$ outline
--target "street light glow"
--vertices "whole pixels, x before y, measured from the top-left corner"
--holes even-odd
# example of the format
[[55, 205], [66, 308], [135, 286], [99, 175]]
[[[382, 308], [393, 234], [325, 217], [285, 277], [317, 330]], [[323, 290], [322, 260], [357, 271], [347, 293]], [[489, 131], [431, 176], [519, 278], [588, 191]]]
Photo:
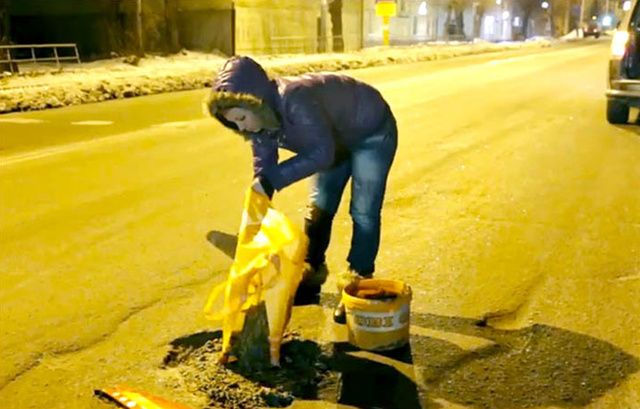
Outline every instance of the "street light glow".
[[501, 5], [502, 1], [503, 0], [496, 0], [496, 4], [499, 5]]
[[623, 4], [623, 9], [624, 11], [628, 11], [631, 7], [631, 2], [630, 0], [626, 0]]
[[422, 1], [419, 6], [418, 11], [418, 15], [422, 16], [426, 16], [427, 14], [427, 5], [426, 1]]
[[543, 1], [545, 2], [542, 2], [541, 7], [544, 9], [548, 9], [549, 7], [549, 3], [547, 1]]
[[495, 21], [495, 17], [492, 15], [488, 15], [484, 17], [484, 31], [486, 35], [493, 35], [494, 25]]
[[602, 22], [603, 26], [610, 27], [612, 24], [612, 17], [608, 15], [606, 15], [605, 17], [604, 15]]

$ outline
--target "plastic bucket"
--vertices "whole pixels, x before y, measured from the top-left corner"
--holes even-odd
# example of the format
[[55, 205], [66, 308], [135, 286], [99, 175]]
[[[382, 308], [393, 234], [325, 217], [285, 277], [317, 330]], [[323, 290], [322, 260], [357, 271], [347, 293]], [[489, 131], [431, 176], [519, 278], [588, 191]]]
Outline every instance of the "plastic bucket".
[[406, 345], [409, 339], [410, 303], [412, 295], [411, 288], [403, 282], [398, 280], [378, 279], [365, 279], [349, 285], [343, 291], [342, 300], [345, 307], [349, 341], [353, 345], [361, 349], [375, 351], [392, 350]]

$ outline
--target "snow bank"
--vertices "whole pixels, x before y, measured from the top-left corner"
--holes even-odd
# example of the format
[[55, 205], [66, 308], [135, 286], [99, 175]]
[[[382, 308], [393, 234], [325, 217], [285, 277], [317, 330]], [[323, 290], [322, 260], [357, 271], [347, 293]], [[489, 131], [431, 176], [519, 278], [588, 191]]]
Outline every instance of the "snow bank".
[[583, 31], [578, 29], [574, 29], [565, 35], [560, 38], [563, 40], [568, 40], [579, 39], [583, 38]]
[[[209, 87], [217, 71], [225, 60], [222, 56], [184, 51], [178, 54], [166, 57], [152, 56], [133, 61], [128, 57], [67, 66], [60, 70], [27, 72], [16, 75], [7, 74], [0, 79], [0, 113], [45, 109], [122, 98]], [[254, 57], [269, 71], [278, 75], [293, 75], [316, 71], [336, 71], [402, 63], [445, 59], [468, 55], [525, 48], [537, 48], [551, 46], [548, 40], [498, 44], [481, 42], [459, 45], [427, 45], [396, 47], [375, 47], [352, 53], [333, 54], [258, 56]]]

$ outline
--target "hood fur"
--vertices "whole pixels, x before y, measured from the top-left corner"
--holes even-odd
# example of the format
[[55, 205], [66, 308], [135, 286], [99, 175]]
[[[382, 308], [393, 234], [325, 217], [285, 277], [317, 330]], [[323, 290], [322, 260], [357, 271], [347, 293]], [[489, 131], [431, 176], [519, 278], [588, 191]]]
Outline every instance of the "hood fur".
[[278, 102], [276, 82], [271, 79], [261, 65], [249, 57], [243, 56], [237, 56], [229, 59], [218, 72], [212, 91], [206, 103], [210, 114], [220, 121], [223, 125], [236, 131], [239, 131], [234, 123], [226, 120], [223, 115], [224, 111], [234, 107], [242, 108], [250, 110], [258, 117], [262, 124], [262, 128], [266, 130], [274, 130], [280, 128], [280, 123], [277, 108]]
[[255, 114], [261, 122], [263, 129], [274, 130], [280, 128], [280, 123], [274, 111], [261, 99], [251, 94], [243, 93], [236, 93], [225, 91], [212, 91], [208, 97], [206, 103], [209, 113], [218, 120], [225, 126], [239, 132], [235, 124], [227, 120], [223, 115], [224, 111], [235, 107], [249, 110]]

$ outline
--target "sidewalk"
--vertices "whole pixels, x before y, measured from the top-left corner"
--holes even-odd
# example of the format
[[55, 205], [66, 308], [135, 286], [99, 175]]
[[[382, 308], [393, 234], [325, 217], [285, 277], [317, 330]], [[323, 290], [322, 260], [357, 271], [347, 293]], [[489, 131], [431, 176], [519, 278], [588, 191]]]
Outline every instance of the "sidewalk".
[[[101, 101], [208, 87], [225, 58], [217, 55], [184, 51], [178, 54], [166, 57], [151, 56], [140, 59], [136, 65], [126, 63], [124, 57], [65, 67], [58, 71], [34, 71], [0, 78], [0, 114], [20, 111], [39, 110]], [[334, 71], [413, 62], [448, 59], [462, 56], [527, 48], [549, 47], [552, 43], [544, 38], [533, 41], [508, 43], [488, 43], [484, 42], [440, 45], [424, 45], [396, 47], [376, 47], [350, 53], [330, 54], [258, 56], [254, 57], [275, 75], [297, 75], [305, 72]]]

